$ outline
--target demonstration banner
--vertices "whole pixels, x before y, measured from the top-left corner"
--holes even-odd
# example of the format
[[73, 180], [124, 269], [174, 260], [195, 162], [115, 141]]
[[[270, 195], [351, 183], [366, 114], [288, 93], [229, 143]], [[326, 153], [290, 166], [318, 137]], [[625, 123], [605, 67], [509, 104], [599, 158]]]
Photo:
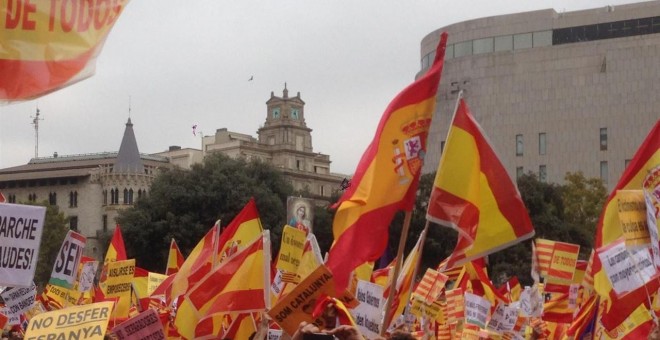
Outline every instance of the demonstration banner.
[[426, 304], [426, 302], [422, 300], [418, 297], [413, 297], [410, 307], [410, 313], [420, 318], [427, 318], [430, 320], [434, 320], [438, 319], [441, 315], [442, 311], [442, 306], [440, 302], [436, 301], [430, 304]]
[[[326, 322], [322, 316], [316, 319], [312, 318], [312, 313], [315, 307], [317, 301], [322, 295], [331, 296], [335, 296], [336, 294], [334, 279], [330, 271], [325, 266], [321, 265], [301, 282], [288, 294], [279, 300], [277, 304], [270, 310], [268, 311], [268, 315], [286, 332], [290, 335], [294, 334], [299, 325], [303, 321], [314, 324], [320, 328], [325, 326]], [[347, 308], [352, 308], [356, 306], [358, 301], [346, 291], [339, 299], [345, 304]]]
[[65, 309], [48, 312], [36, 315], [30, 319], [25, 335], [25, 339], [76, 339], [103, 340], [104, 338], [113, 306], [113, 302], [101, 302], [97, 303], [70, 307]]
[[481, 328], [485, 328], [486, 323], [491, 305], [489, 301], [477, 295], [465, 292], [464, 296], [465, 302], [465, 316], [466, 322], [477, 325]]
[[128, 260], [109, 262], [107, 271], [103, 272], [104, 276], [100, 277], [101, 288], [106, 297], [120, 297], [129, 295], [131, 290], [131, 284], [135, 270], [135, 259], [130, 259]]
[[36, 287], [33, 282], [32, 287], [26, 288], [15, 288], [4, 292], [0, 295], [4, 301], [5, 305], [5, 313], [9, 318], [9, 324], [15, 325], [20, 323], [20, 315], [31, 309], [35, 301], [36, 291]]
[[488, 329], [496, 332], [501, 334], [502, 333], [512, 331], [516, 323], [518, 316], [518, 309], [514, 307], [505, 305], [504, 303], [499, 303], [495, 309], [489, 322], [488, 323]]
[[86, 243], [86, 237], [71, 230], [69, 230], [61, 246], [55, 261], [49, 283], [52, 285], [56, 285], [64, 288], [71, 289], [74, 285], [78, 271], [78, 269], [82, 256], [83, 249]]
[[561, 242], [554, 242], [552, 255], [550, 265], [548, 269], [548, 277], [564, 280], [571, 281], [574, 275], [579, 253], [580, 245]]
[[39, 247], [43, 230], [43, 225], [46, 211], [46, 207], [0, 203], [0, 286], [28, 287], [32, 285], [39, 253]]
[[0, 8], [0, 26], [2, 30], [0, 37], [0, 68], [3, 72], [0, 82], [0, 102], [35, 98], [89, 77], [94, 73], [96, 58], [100, 53], [108, 33], [127, 4], [129, 0], [97, 1], [80, 0], [60, 1], [26, 1], [10, 0], [1, 2], [5, 8]]
[[113, 328], [112, 332], [119, 340], [132, 339], [166, 340], [166, 337], [164, 333], [162, 322], [161, 324], [157, 311], [151, 308], [147, 310]]
[[625, 241], [626, 247], [635, 249], [644, 248], [650, 245], [651, 241], [646, 219], [646, 204], [642, 190], [617, 190], [618, 204], [618, 214]]
[[356, 297], [359, 305], [352, 310], [351, 312], [360, 331], [363, 335], [369, 339], [377, 338], [380, 333], [380, 329], [382, 322], [382, 313], [384, 308], [383, 287], [373, 283], [362, 280], [358, 280], [356, 292]]
[[307, 235], [305, 231], [288, 226], [284, 226], [281, 241], [281, 246], [276, 265], [276, 268], [287, 272], [295, 273], [300, 263], [304, 249], [306, 239]]
[[82, 268], [80, 274], [78, 282], [78, 292], [85, 292], [89, 291], [93, 288], [94, 280], [96, 273], [98, 269], [99, 263], [98, 261], [90, 261], [82, 264]]
[[167, 275], [151, 272], [150, 271], [148, 275], [147, 288], [147, 296], [150, 296], [158, 287], [168, 276]]
[[634, 250], [627, 249], [623, 237], [605, 246], [597, 249], [597, 253], [615, 292], [619, 297], [640, 287], [651, 279], [657, 274], [655, 266], [652, 260], [649, 248]]

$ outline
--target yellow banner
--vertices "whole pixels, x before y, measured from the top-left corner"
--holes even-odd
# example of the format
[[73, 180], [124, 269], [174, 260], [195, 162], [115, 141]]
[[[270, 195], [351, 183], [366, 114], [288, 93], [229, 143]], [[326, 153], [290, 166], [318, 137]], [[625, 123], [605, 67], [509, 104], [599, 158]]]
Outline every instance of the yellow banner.
[[[147, 296], [150, 296], [155, 290], [168, 276], [166, 275], [156, 273], [152, 272], [149, 272], [148, 276], [147, 291]], [[140, 297], [143, 298], [145, 297]]]
[[433, 302], [432, 304], [428, 305], [419, 298], [415, 297], [412, 299], [412, 303], [410, 312], [414, 315], [420, 317], [425, 316], [431, 320], [435, 320], [441, 315], [442, 311], [442, 307], [440, 301]]
[[617, 190], [619, 218], [624, 237], [625, 237], [625, 243], [627, 248], [635, 248], [647, 246], [651, 243], [650, 237], [647, 224], [646, 205], [642, 190]]
[[276, 268], [289, 272], [295, 273], [300, 264], [305, 244], [306, 236], [306, 232], [287, 225], [283, 229], [280, 252], [277, 261]]
[[25, 335], [25, 339], [95, 339], [101, 340], [104, 338], [113, 306], [113, 302], [102, 302], [93, 304], [71, 307], [62, 310], [58, 310], [39, 314], [30, 319]]
[[112, 262], [107, 263], [107, 271], [104, 271], [100, 279], [101, 283], [101, 288], [106, 297], [118, 297], [130, 294], [131, 288], [131, 281], [132, 281], [135, 269], [135, 259]]

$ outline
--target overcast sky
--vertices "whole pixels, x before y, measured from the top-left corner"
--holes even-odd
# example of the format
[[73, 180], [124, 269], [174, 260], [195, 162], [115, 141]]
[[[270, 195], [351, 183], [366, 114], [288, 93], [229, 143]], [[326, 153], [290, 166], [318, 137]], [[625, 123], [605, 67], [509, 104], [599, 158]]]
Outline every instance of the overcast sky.
[[424, 36], [438, 28], [461, 21], [488, 16], [551, 8], [559, 12], [636, 2], [632, 1], [558, 0], [478, 0], [457, 1], [423, 0], [413, 1], [391, 0], [285, 0], [269, 1], [238, 0], [234, 1], [214, 0], [179, 1], [171, 0], [133, 0], [128, 5], [112, 30], [97, 61], [96, 74], [89, 79], [35, 100], [0, 106], [0, 168], [26, 164], [34, 155], [35, 137], [32, 119], [38, 104], [43, 120], [39, 124], [39, 156], [81, 154], [118, 150], [131, 105], [131, 116], [140, 153], [164, 152], [171, 145], [200, 149], [201, 139], [192, 135], [193, 123], [207, 136], [219, 128], [254, 135], [266, 117], [266, 103], [272, 90], [280, 97], [286, 81], [290, 96], [300, 92], [305, 104], [305, 119], [312, 132], [314, 151], [330, 154], [332, 172], [352, 174], [362, 153], [372, 138], [381, 115], [391, 99], [413, 80], [420, 67], [420, 42]]

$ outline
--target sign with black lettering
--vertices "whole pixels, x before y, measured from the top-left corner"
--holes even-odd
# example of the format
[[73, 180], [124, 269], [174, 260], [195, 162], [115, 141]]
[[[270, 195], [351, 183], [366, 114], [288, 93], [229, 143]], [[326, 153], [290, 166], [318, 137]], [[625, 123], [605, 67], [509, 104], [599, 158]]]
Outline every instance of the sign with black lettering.
[[34, 277], [45, 216], [46, 207], [0, 203], [0, 286], [30, 287]]
[[606, 246], [597, 249], [597, 253], [608, 277], [617, 296], [621, 296], [640, 287], [655, 277], [657, 272], [651, 256], [650, 248], [634, 249], [627, 249], [624, 239], [620, 238]]
[[155, 309], [149, 309], [147, 310], [113, 328], [113, 332], [119, 340], [130, 339], [139, 339], [162, 340], [166, 339], [162, 325]]
[[33, 340], [42, 339], [95, 339], [102, 340], [105, 335], [114, 302], [102, 302], [98, 303], [70, 307], [63, 309], [39, 314], [32, 317], [29, 322], [24, 339], [29, 339]]
[[361, 280], [358, 280], [356, 291], [356, 297], [360, 304], [355, 308], [351, 312], [361, 333], [370, 340], [379, 336], [383, 317], [382, 313], [384, 309], [383, 288], [382, 286], [369, 282]]
[[6, 307], [5, 311], [10, 320], [10, 324], [18, 324], [20, 319], [20, 315], [31, 309], [35, 302], [36, 290], [34, 282], [30, 288], [16, 288], [5, 291], [1, 295], [5, 303]]
[[71, 230], [69, 230], [61, 246], [55, 261], [49, 282], [51, 285], [55, 285], [69, 289], [71, 289], [74, 285], [78, 271], [83, 249], [86, 243], [86, 237]]

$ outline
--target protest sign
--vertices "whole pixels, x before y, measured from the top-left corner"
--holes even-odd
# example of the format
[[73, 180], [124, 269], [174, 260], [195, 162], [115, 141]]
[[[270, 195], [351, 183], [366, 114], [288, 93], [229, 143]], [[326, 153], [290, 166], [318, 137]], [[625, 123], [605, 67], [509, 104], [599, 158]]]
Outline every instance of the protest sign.
[[656, 275], [656, 269], [651, 257], [649, 248], [633, 250], [627, 249], [623, 237], [606, 246], [597, 249], [597, 253], [615, 292], [619, 297], [640, 287]]
[[266, 340], [280, 340], [282, 337], [282, 330], [276, 329], [268, 329], [267, 337]]
[[149, 309], [145, 311], [113, 328], [113, 332], [119, 340], [132, 339], [139, 339], [162, 340], [166, 339], [162, 324], [155, 309]]
[[488, 329], [500, 333], [512, 331], [516, 323], [518, 316], [518, 309], [514, 307], [505, 305], [504, 303], [499, 303], [495, 309], [491, 318], [488, 324]]
[[82, 268], [78, 282], [78, 291], [85, 292], [89, 291], [93, 288], [94, 280], [98, 268], [99, 262], [97, 261], [91, 261], [82, 264]]
[[383, 294], [383, 287], [363, 280], [358, 280], [356, 291], [356, 298], [359, 303], [359, 305], [351, 311], [351, 312], [360, 331], [368, 340], [379, 336], [380, 329], [382, 322], [382, 312], [384, 307]]
[[61, 246], [55, 261], [49, 282], [51, 285], [55, 285], [69, 289], [73, 287], [76, 280], [77, 271], [82, 256], [82, 252], [86, 242], [86, 237], [71, 230], [69, 230]]
[[158, 287], [168, 276], [166, 275], [151, 272], [150, 271], [148, 275], [147, 288], [147, 296], [151, 295]]
[[646, 221], [646, 205], [642, 190], [617, 190], [618, 204], [618, 214], [625, 241], [626, 248], [632, 248], [637, 249], [649, 246], [651, 241], [648, 228]]
[[541, 317], [543, 312], [543, 301], [537, 285], [530, 287], [525, 287], [520, 297], [519, 303], [521, 316], [528, 317]]
[[10, 324], [18, 324], [20, 321], [20, 315], [31, 309], [35, 301], [36, 291], [36, 287], [33, 282], [32, 287], [26, 288], [16, 288], [6, 291], [1, 294], [3, 301], [4, 299], [6, 314], [9, 318]]
[[[335, 285], [333, 277], [329, 270], [325, 266], [321, 265], [301, 282], [288, 294], [284, 297], [280, 299], [272, 309], [268, 311], [268, 315], [286, 332], [290, 335], [294, 334], [298, 328], [299, 324], [303, 321], [313, 324], [322, 329], [327, 324], [323, 317], [316, 318], [312, 318], [312, 313], [317, 300], [323, 295], [332, 296], [336, 295]], [[357, 304], [357, 300], [346, 291], [342, 296], [338, 297], [348, 308], [354, 308]]]
[[552, 255], [550, 265], [548, 269], [548, 276], [564, 280], [572, 280], [575, 272], [575, 269], [579, 253], [580, 246], [575, 244], [560, 242], [554, 242]]
[[568, 301], [568, 305], [570, 309], [574, 309], [577, 307], [577, 303], [579, 290], [580, 285], [578, 284], [571, 284], [569, 290]]
[[485, 328], [486, 323], [491, 305], [489, 301], [477, 295], [465, 292], [464, 296], [465, 302], [465, 314], [466, 322], [477, 325], [481, 328]]
[[45, 216], [46, 208], [39, 206], [32, 206], [0, 203], [0, 285], [16, 287], [30, 287], [34, 277]]
[[101, 302], [98, 303], [69, 307], [65, 309], [48, 312], [36, 315], [30, 319], [25, 335], [25, 339], [95, 339], [101, 340], [104, 338], [113, 306], [113, 302]]
[[300, 263], [304, 248], [307, 235], [305, 231], [288, 226], [284, 226], [281, 240], [281, 247], [277, 261], [276, 268], [287, 272], [291, 272], [295, 273]]
[[103, 272], [104, 276], [100, 278], [101, 283], [101, 288], [106, 297], [120, 297], [130, 294], [131, 288], [131, 282], [133, 278], [135, 269], [135, 259], [130, 259], [128, 260], [109, 262], [107, 271]]
[[442, 315], [442, 306], [440, 302], [436, 301], [430, 304], [426, 304], [426, 302], [422, 300], [418, 297], [414, 297], [411, 302], [410, 313], [420, 318], [424, 317], [431, 320], [435, 320]]

